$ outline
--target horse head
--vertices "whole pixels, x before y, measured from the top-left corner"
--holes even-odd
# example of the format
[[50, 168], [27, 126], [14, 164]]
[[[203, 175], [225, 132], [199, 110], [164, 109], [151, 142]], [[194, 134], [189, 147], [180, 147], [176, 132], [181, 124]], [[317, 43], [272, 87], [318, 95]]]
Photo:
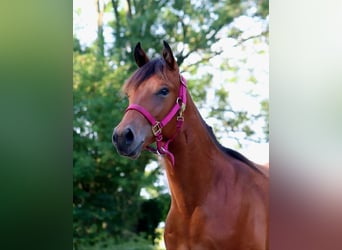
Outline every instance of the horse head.
[[[120, 154], [134, 159], [139, 157], [142, 150], [147, 148], [152, 143], [156, 141], [157, 145], [170, 139], [177, 131], [177, 119], [176, 114], [184, 111], [185, 106], [183, 103], [186, 96], [185, 83], [183, 89], [181, 85], [183, 82], [179, 73], [179, 69], [169, 45], [164, 40], [164, 47], [162, 53], [162, 57], [156, 59], [150, 60], [141, 46], [139, 42], [134, 49], [134, 57], [138, 68], [126, 82], [123, 87], [123, 90], [127, 96], [129, 101], [129, 105], [121, 121], [114, 130], [112, 138], [113, 143], [117, 150]], [[164, 148], [161, 145], [159, 151]]]

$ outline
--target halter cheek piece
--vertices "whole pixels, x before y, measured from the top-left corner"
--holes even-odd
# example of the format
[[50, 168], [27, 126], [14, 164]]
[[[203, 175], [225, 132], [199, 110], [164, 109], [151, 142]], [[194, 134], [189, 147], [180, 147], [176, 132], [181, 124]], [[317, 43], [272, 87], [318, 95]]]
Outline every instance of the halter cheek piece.
[[[133, 110], [137, 111], [144, 116], [147, 120], [152, 126], [152, 132], [155, 138], [156, 144], [156, 148], [149, 146], [146, 148], [151, 152], [162, 155], [168, 155], [170, 158], [173, 167], [175, 162], [173, 154], [168, 150], [169, 143], [175, 139], [179, 132], [183, 124], [184, 120], [183, 113], [186, 107], [186, 81], [184, 77], [180, 76], [180, 83], [179, 93], [175, 104], [168, 114], [159, 122], [151, 115], [149, 111], [148, 111], [140, 105], [134, 104], [129, 105], [126, 111]], [[164, 142], [163, 141], [162, 129], [168, 124], [177, 113], [178, 112], [177, 118], [176, 132], [168, 141]]]

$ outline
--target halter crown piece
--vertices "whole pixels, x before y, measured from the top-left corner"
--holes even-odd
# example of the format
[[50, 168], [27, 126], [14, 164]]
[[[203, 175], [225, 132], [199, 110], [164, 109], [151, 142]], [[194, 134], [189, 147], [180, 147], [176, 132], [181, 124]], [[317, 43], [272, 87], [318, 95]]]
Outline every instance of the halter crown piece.
[[[129, 105], [126, 111], [133, 110], [137, 111], [144, 116], [147, 120], [152, 126], [152, 132], [155, 138], [156, 144], [156, 149], [151, 146], [147, 146], [147, 150], [156, 154], [169, 156], [171, 162], [174, 167], [175, 160], [173, 155], [168, 149], [169, 143], [173, 141], [180, 131], [184, 121], [183, 113], [184, 113], [186, 106], [186, 81], [184, 77], [180, 76], [180, 84], [178, 96], [175, 104], [170, 111], [161, 121], [157, 121], [146, 109], [139, 105], [133, 104]], [[177, 118], [176, 132], [170, 139], [165, 142], [163, 140], [162, 130], [172, 119], [178, 112]]]

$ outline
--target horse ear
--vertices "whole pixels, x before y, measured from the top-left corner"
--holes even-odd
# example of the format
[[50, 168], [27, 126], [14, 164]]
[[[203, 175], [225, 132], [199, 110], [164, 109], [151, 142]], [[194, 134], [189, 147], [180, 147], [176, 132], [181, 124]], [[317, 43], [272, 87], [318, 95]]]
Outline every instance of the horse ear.
[[144, 50], [141, 47], [141, 45], [139, 41], [135, 47], [134, 52], [134, 56], [136, 63], [139, 66], [137, 67], [141, 67], [146, 64], [149, 60], [149, 59], [146, 54]]
[[169, 68], [173, 70], [174, 69], [176, 68], [176, 62], [171, 49], [169, 45], [166, 41], [163, 41], [164, 47], [162, 54], [163, 54], [163, 57], [165, 61]]

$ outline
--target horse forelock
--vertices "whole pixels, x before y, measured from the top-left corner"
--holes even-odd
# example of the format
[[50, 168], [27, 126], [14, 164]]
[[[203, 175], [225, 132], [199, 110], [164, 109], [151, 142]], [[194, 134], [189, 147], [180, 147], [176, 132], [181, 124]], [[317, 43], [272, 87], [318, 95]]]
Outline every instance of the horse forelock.
[[123, 92], [127, 93], [129, 89], [136, 89], [145, 81], [154, 75], [157, 75], [163, 79], [167, 79], [166, 73], [165, 70], [166, 67], [165, 62], [162, 58], [157, 58], [150, 61], [141, 67], [136, 70], [132, 75], [125, 83], [122, 89], [124, 91]]

